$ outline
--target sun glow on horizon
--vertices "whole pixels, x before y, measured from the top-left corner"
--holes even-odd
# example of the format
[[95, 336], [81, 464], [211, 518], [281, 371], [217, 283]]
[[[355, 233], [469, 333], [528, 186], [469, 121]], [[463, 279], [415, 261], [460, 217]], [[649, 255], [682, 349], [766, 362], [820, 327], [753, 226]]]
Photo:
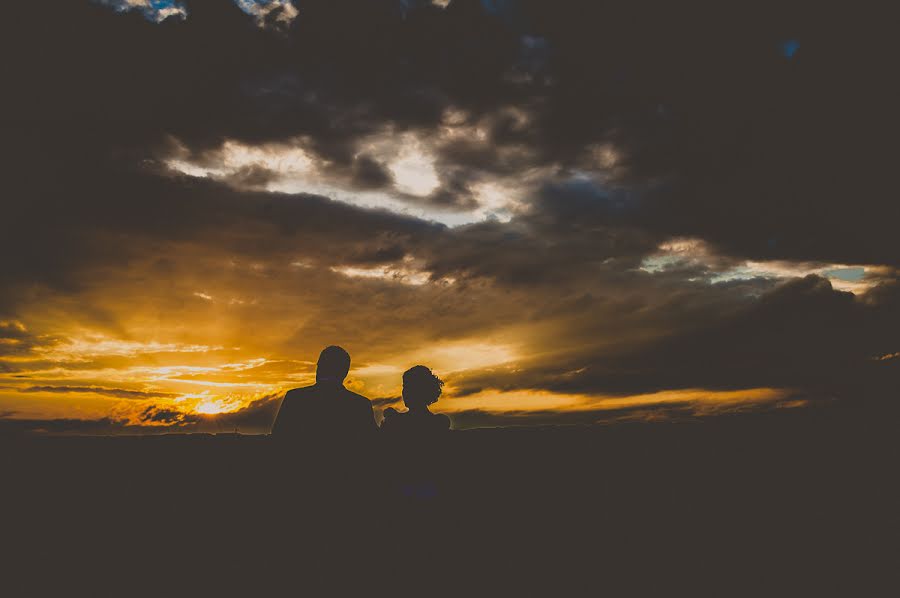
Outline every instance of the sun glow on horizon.
[[[228, 341], [201, 343], [202, 335], [186, 341], [177, 324], [167, 332], [160, 328], [144, 340], [143, 328], [134, 328], [121, 335], [76, 327], [70, 335], [33, 335], [38, 344], [30, 355], [8, 355], [5, 362], [16, 365], [16, 371], [0, 372], [0, 396], [7, 411], [5, 418], [67, 418], [104, 419], [126, 426], [151, 426], [160, 430], [201, 425], [215, 426], [216, 417], [230, 416], [277, 401], [288, 389], [315, 383], [315, 350], [304, 360], [287, 359]], [[697, 389], [673, 390], [624, 396], [566, 393], [538, 389], [502, 390], [488, 387], [470, 394], [460, 394], [459, 382], [472, 375], [516, 375], [535, 355], [518, 328], [496, 330], [489, 336], [432, 342], [424, 340], [374, 360], [355, 356], [346, 386], [373, 399], [400, 396], [402, 372], [416, 364], [425, 364], [446, 381], [445, 393], [435, 409], [451, 415], [476, 412], [520, 418], [529, 414], [651, 409], [660, 406], [684, 406], [699, 414], [787, 401], [788, 391], [768, 388], [721, 391]], [[3, 323], [12, 340], [33, 333], [23, 322]], [[266, 432], [265, 423], [256, 420], [254, 432]]]
[[209, 399], [204, 401], [203, 401], [194, 406], [193, 410], [195, 413], [206, 414], [217, 414], [225, 412], [229, 409], [218, 401], [213, 399]]

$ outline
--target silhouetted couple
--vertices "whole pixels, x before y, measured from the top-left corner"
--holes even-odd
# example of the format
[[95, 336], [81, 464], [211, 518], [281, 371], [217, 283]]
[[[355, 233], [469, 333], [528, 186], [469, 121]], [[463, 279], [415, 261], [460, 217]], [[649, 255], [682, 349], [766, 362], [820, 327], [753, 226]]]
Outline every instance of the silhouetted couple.
[[[272, 435], [280, 440], [293, 440], [333, 442], [359, 442], [374, 437], [378, 431], [371, 402], [365, 397], [346, 389], [343, 384], [350, 367], [350, 356], [342, 347], [328, 346], [321, 352], [317, 365], [315, 385], [291, 390], [285, 396], [272, 429]], [[387, 437], [420, 437], [443, 433], [450, 429], [450, 420], [446, 415], [432, 413], [428, 408], [441, 396], [443, 382], [425, 366], [418, 365], [403, 373], [403, 400], [407, 408], [407, 412], [399, 412], [392, 408], [386, 409], [381, 430]]]

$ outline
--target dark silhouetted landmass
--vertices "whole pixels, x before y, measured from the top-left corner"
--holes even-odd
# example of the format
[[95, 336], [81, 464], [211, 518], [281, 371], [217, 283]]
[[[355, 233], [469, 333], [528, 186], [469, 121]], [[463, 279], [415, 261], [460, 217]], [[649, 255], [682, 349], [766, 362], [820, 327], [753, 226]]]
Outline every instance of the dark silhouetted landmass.
[[146, 437], [8, 437], [2, 444], [4, 543], [10, 550], [2, 583], [13, 597], [37, 594], [151, 595], [308, 595], [325, 589], [338, 595], [353, 590], [469, 595], [570, 595], [574, 591], [593, 595], [880, 596], [897, 581], [897, 408], [835, 405], [821, 408], [715, 418], [693, 423], [622, 424], [600, 427], [493, 429], [449, 433], [427, 449], [428, 476], [406, 479], [405, 456], [381, 441], [351, 454], [309, 450], [285, 451], [265, 436], [197, 435]]

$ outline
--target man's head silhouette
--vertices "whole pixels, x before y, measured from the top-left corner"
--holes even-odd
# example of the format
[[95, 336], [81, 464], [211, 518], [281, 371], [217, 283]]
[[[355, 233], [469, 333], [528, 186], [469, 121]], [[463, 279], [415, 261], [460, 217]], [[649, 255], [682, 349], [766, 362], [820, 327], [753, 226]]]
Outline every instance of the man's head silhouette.
[[346, 377], [348, 373], [350, 365], [350, 356], [344, 349], [338, 346], [328, 346], [321, 352], [317, 363], [316, 378], [317, 383], [326, 383], [341, 384]]

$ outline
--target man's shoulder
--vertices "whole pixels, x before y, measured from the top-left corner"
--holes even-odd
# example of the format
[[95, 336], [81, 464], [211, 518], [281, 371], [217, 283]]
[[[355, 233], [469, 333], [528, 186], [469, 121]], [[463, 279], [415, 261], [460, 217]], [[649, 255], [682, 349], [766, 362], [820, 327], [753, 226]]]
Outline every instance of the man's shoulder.
[[349, 400], [356, 404], [363, 406], [371, 407], [371, 401], [366, 397], [362, 395], [349, 390], [345, 388], [344, 396]]
[[292, 389], [286, 392], [284, 401], [293, 403], [311, 400], [314, 404], [320, 400], [324, 400], [327, 404], [336, 399], [353, 405], [360, 408], [371, 409], [371, 403], [368, 398], [345, 388], [339, 389], [336, 394], [334, 389], [324, 389], [315, 385], [310, 386]]
[[299, 399], [310, 396], [314, 395], [316, 390], [315, 386], [307, 386], [305, 387], [301, 387], [288, 390], [285, 394], [284, 399], [287, 400]]

